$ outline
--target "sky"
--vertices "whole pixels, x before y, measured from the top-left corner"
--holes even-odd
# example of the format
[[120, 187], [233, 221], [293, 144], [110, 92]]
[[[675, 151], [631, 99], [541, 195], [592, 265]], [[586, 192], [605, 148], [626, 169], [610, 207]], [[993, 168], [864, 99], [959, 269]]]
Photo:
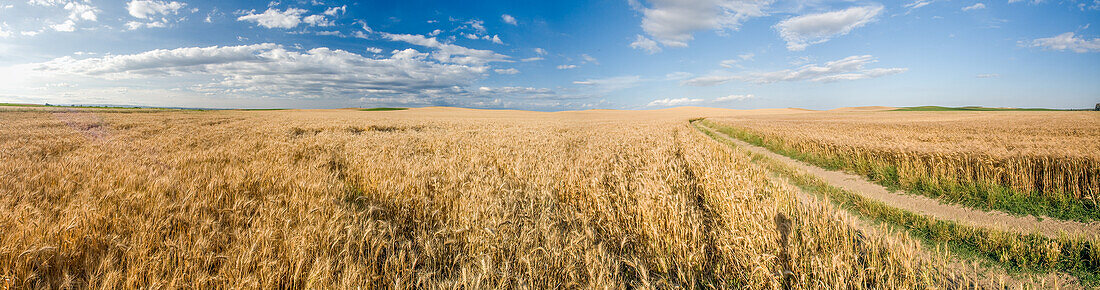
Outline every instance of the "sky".
[[1100, 0], [910, 0], [898, 1], [668, 0], [526, 1], [342, 1], [326, 0], [256, 1], [208, 1], [0, 0], [0, 103], [100, 104], [200, 108], [314, 108], [447, 106], [548, 111], [595, 109], [656, 109], [680, 106], [699, 106], [744, 109], [793, 107], [815, 109], [873, 105], [898, 106], [938, 105], [953, 106], [1091, 108], [1100, 100], [1100, 22]]

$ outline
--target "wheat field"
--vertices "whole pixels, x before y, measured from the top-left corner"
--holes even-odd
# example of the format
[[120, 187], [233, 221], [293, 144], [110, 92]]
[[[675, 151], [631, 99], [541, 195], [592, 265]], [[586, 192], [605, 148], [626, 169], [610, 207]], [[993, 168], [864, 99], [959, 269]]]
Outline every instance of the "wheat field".
[[394, 112], [364, 112], [352, 110], [277, 111], [7, 110], [0, 113], [0, 278], [14, 288], [626, 288], [638, 287], [733, 288], [952, 288], [981, 285], [1001, 278], [974, 277], [951, 265], [942, 254], [890, 230], [860, 229], [826, 202], [798, 202], [792, 187], [772, 180], [744, 154], [717, 143], [689, 127], [692, 110], [641, 112], [592, 111], [551, 113], [425, 108]]
[[1082, 221], [1100, 220], [1100, 129], [1100, 114], [1092, 112], [822, 112], [810, 114], [780, 114], [713, 118], [708, 120], [740, 130], [770, 148], [824, 167], [853, 171], [890, 186], [927, 194], [946, 200], [980, 208]]

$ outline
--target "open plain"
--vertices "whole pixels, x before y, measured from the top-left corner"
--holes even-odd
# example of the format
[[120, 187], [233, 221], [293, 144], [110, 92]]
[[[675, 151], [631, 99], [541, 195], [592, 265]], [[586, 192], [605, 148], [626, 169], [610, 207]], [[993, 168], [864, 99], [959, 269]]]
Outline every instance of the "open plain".
[[827, 113], [784, 109], [745, 111], [699, 108], [634, 111], [595, 110], [552, 113], [435, 108], [388, 111], [332, 110], [218, 111], [26, 108], [6, 108], [0, 118], [0, 238], [0, 275], [17, 288], [218, 287], [233, 285], [262, 288], [433, 287], [519, 287], [552, 288], [686, 287], [817, 288], [827, 284], [874, 288], [1043, 287], [1088, 283], [1088, 260], [1082, 268], [1028, 268], [956, 254], [947, 244], [919, 238], [900, 228], [836, 205], [826, 194], [810, 199], [747, 151], [712, 139], [688, 121], [701, 118], [804, 118]]

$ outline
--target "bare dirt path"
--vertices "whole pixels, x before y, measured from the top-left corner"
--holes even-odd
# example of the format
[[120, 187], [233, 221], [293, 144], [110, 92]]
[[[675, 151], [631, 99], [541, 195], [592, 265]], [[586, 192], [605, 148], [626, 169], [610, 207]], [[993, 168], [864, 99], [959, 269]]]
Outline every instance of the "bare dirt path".
[[1055, 238], [1064, 233], [1072, 235], [1078, 234], [1090, 236], [1100, 236], [1100, 221], [1085, 223], [1055, 219], [1047, 217], [1039, 218], [1031, 216], [1015, 216], [999, 211], [983, 211], [957, 205], [942, 203], [935, 199], [923, 196], [906, 194], [902, 192], [894, 192], [882, 186], [868, 181], [861, 176], [839, 171], [829, 171], [773, 152], [765, 148], [753, 145], [718, 132], [711, 128], [700, 124], [699, 127], [712, 132], [719, 136], [728, 140], [749, 151], [763, 155], [793, 167], [803, 172], [811, 174], [836, 187], [876, 200], [883, 202], [887, 205], [942, 220], [951, 220], [968, 226], [988, 228], [1025, 234], [1037, 232], [1049, 237]]

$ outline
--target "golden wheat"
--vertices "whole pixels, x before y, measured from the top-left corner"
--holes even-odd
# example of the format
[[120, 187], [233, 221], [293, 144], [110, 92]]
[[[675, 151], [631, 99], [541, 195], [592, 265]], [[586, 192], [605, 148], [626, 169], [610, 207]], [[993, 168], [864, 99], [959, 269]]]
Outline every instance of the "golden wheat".
[[598, 112], [539, 113], [428, 108], [395, 112], [363, 112], [347, 110], [244, 112], [57, 110], [0, 111], [0, 275], [18, 288], [453, 288], [616, 288], [635, 287], [862, 288], [955, 288], [974, 282], [913, 241], [886, 231], [856, 229], [827, 204], [796, 201], [791, 188], [772, 181], [744, 155], [711, 140], [687, 126], [688, 113], [673, 111], [644, 113]]
[[[937, 195], [958, 201], [990, 208], [1076, 219], [1095, 219], [1100, 216], [1097, 197], [1100, 193], [1100, 129], [1100, 115], [1092, 112], [879, 112], [845, 113], [821, 112], [809, 114], [766, 115], [714, 118], [715, 122], [748, 130], [775, 149], [817, 160], [821, 164], [855, 171], [903, 188], [933, 192]], [[1017, 203], [1021, 202], [1041, 202], [1045, 208], [1032, 210], [1026, 205], [1000, 205], [996, 203]], [[1001, 192], [998, 187], [1011, 188]]]

